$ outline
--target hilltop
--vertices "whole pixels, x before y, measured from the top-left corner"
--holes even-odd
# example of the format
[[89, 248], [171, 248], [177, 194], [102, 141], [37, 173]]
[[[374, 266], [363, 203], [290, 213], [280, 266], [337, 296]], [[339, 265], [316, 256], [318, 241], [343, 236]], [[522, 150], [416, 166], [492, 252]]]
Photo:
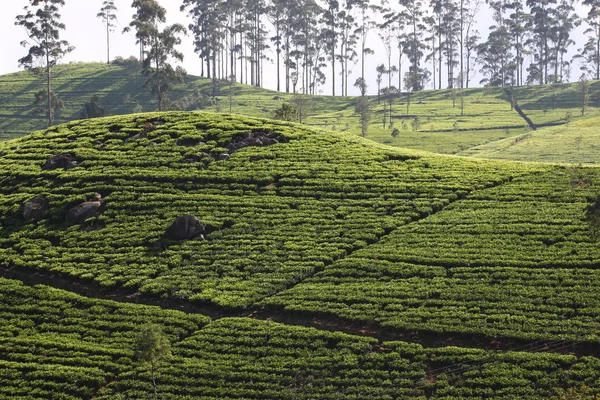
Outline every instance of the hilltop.
[[335, 398], [558, 398], [568, 389], [588, 385], [597, 394], [600, 299], [600, 247], [586, 210], [598, 197], [599, 168], [478, 160], [381, 145], [350, 133], [229, 114], [173, 112], [140, 114], [70, 122], [0, 144], [0, 302], [0, 394], [20, 398], [136, 398], [148, 397], [152, 391], [148, 370], [134, 360], [133, 344], [139, 327], [147, 321], [162, 326], [173, 346], [173, 359], [159, 368], [158, 387], [163, 398], [252, 398], [256, 399]]
[[[580, 116], [581, 103], [578, 84], [562, 84], [513, 88], [513, 96], [525, 113], [540, 129], [532, 132], [525, 120], [512, 108], [502, 88], [465, 89], [463, 100], [464, 116], [460, 110], [461, 98], [459, 90], [422, 91], [411, 95], [409, 105], [406, 93], [392, 100], [392, 127], [387, 120], [383, 128], [384, 115], [390, 114], [385, 97], [369, 96], [374, 109], [367, 137], [377, 142], [394, 146], [447, 154], [532, 161], [575, 162], [596, 162], [599, 150], [593, 146], [593, 132], [580, 133], [576, 127], [594, 124], [589, 119], [597, 118], [600, 101], [600, 82], [591, 82], [589, 108], [584, 118]], [[106, 110], [106, 115], [117, 115], [156, 110], [156, 104], [150, 93], [143, 86], [143, 78], [136, 67], [98, 64], [70, 64], [56, 67], [54, 74], [54, 89], [66, 104], [56, 121], [63, 122], [79, 119], [84, 104], [96, 93]], [[187, 76], [184, 83], [177, 86], [171, 96], [170, 108], [190, 111], [198, 109], [220, 112], [231, 112], [254, 117], [273, 118], [274, 112], [284, 101], [293, 101], [295, 96], [246, 85], [220, 82], [217, 99], [212, 99], [212, 81], [194, 76]], [[0, 77], [0, 138], [13, 138], [44, 128], [44, 121], [31, 115], [34, 93], [41, 87], [42, 77], [37, 77], [26, 71]], [[345, 131], [356, 135], [360, 134], [359, 124], [354, 112], [355, 97], [305, 96], [302, 101], [306, 104], [304, 124], [334, 131]], [[533, 137], [537, 138], [534, 147], [545, 149], [542, 154], [528, 146], [522, 145]], [[565, 129], [567, 112], [572, 114], [573, 129]], [[554, 132], [563, 131], [561, 142], [556, 142]], [[391, 135], [394, 127], [399, 130], [397, 138]], [[418, 126], [412, 123], [418, 118]]]

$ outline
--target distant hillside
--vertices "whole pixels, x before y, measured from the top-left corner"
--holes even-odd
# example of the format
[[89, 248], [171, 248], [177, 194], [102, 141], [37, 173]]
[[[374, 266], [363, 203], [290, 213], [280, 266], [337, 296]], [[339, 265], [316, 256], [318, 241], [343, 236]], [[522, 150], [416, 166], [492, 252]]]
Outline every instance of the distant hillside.
[[[528, 125], [510, 105], [504, 92], [499, 88], [466, 89], [462, 101], [458, 90], [422, 91], [408, 97], [407, 93], [392, 98], [391, 124], [385, 98], [370, 96], [373, 112], [367, 137], [380, 143], [440, 153], [512, 159], [524, 159], [518, 155], [484, 152], [479, 150], [480, 146], [497, 147], [495, 141], [517, 142], [530, 131]], [[55, 67], [53, 88], [65, 103], [65, 108], [60, 114], [57, 123], [79, 119], [84, 104], [96, 93], [106, 109], [106, 115], [117, 115], [156, 110], [156, 101], [143, 85], [144, 80], [138, 69], [98, 64], [72, 64]], [[183, 84], [177, 85], [171, 96], [170, 110], [203, 110], [237, 113], [250, 116], [271, 118], [284, 101], [292, 101], [295, 96], [245, 85], [220, 82], [216, 103], [212, 98], [212, 84], [210, 80], [189, 75]], [[45, 127], [44, 120], [31, 114], [34, 95], [42, 86], [43, 78], [25, 72], [0, 76], [0, 138], [18, 137]], [[540, 129], [538, 134], [543, 135], [547, 126], [564, 125], [566, 113], [570, 112], [574, 121], [580, 119], [580, 95], [577, 83], [514, 88], [514, 97], [525, 113]], [[327, 129], [360, 134], [359, 122], [354, 112], [354, 97], [308, 96], [304, 99], [306, 116], [303, 123]], [[574, 146], [574, 139], [581, 135], [575, 134], [561, 146], [549, 148], [551, 155], [547, 157], [528, 156], [531, 161], [582, 162], [598, 159], [596, 150], [589, 146]], [[585, 118], [599, 116], [600, 94], [600, 81], [591, 84], [589, 108]], [[581, 154], [579, 159], [564, 153]], [[391, 136], [394, 128], [398, 129], [397, 137]], [[464, 116], [460, 111], [461, 100], [464, 105]]]

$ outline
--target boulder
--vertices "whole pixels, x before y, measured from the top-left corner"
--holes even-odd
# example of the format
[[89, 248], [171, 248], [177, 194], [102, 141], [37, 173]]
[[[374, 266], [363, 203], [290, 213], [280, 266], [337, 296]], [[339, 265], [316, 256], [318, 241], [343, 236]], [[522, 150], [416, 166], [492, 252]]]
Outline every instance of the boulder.
[[54, 156], [47, 160], [42, 168], [45, 170], [53, 170], [59, 168], [68, 169], [76, 167], [78, 163], [73, 155], [68, 153], [62, 153]]
[[186, 240], [193, 239], [199, 236], [202, 238], [205, 232], [205, 226], [193, 215], [189, 215], [189, 214], [178, 218], [168, 227], [164, 235], [164, 238], [174, 240]]
[[127, 142], [138, 140], [147, 137], [147, 131], [145, 130], [141, 132], [130, 137], [126, 139], [125, 139], [124, 143], [129, 143]]
[[230, 153], [234, 153], [242, 148], [254, 146], [259, 147], [269, 146], [274, 144], [281, 143], [274, 133], [266, 132], [262, 132], [246, 132], [237, 137], [234, 141], [228, 144], [227, 147]]
[[23, 218], [26, 220], [38, 220], [42, 218], [49, 208], [49, 203], [47, 199], [41, 196], [37, 196], [24, 204], [23, 209]]
[[69, 210], [66, 216], [66, 221], [73, 224], [82, 223], [89, 218], [98, 216], [102, 214], [104, 208], [102, 201], [89, 201], [80, 204], [74, 207]]

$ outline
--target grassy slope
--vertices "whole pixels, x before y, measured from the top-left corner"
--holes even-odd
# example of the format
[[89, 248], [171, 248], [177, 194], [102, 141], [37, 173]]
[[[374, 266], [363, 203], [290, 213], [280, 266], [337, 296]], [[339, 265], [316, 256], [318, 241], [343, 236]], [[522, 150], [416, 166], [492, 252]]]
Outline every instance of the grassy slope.
[[[384, 106], [373, 97], [374, 113], [367, 137], [381, 143], [441, 153], [512, 159], [524, 159], [522, 155], [510, 152], [503, 156], [506, 145], [528, 133], [526, 125], [515, 111], [511, 111], [502, 90], [496, 89], [469, 89], [464, 92], [465, 116], [460, 115], [460, 97], [453, 98], [454, 93], [450, 90], [420, 92], [412, 96], [410, 108], [406, 109], [406, 98], [396, 99], [393, 106], [394, 126], [401, 131], [397, 138], [390, 137], [391, 127], [382, 128]], [[55, 69], [55, 89], [67, 105], [57, 122], [64, 122], [78, 118], [83, 105], [94, 93], [98, 94], [109, 115], [155, 110], [156, 105], [152, 97], [143, 87], [143, 79], [136, 70], [119, 67], [110, 67], [99, 63], [60, 66]], [[42, 85], [41, 79], [24, 72], [0, 76], [0, 134], [4, 138], [19, 136], [44, 127], [44, 121], [31, 117], [31, 102], [34, 94]], [[515, 90], [515, 97], [534, 122], [539, 125], [562, 124], [566, 113], [570, 111], [579, 120], [579, 104], [576, 84], [565, 85], [524, 87]], [[358, 135], [360, 131], [353, 109], [353, 97], [312, 96], [307, 124], [333, 130], [348, 131]], [[273, 111], [281, 105], [279, 98], [289, 100], [293, 96], [243, 85], [234, 85], [232, 91], [231, 112], [258, 117], [272, 117]], [[171, 97], [175, 100], [187, 99], [186, 108], [195, 109], [199, 106], [197, 100], [208, 110], [224, 112], [229, 110], [229, 86], [222, 84], [218, 104], [210, 105], [211, 82], [190, 75], [184, 84], [178, 85]], [[562, 146], [558, 147], [550, 141], [539, 145], [550, 150], [538, 156], [529, 156], [528, 160], [568, 162], [587, 162], [598, 158], [597, 149], [591, 146], [575, 144], [575, 139], [581, 135], [575, 130], [569, 130]], [[591, 91], [591, 107], [586, 118], [597, 115], [599, 83], [593, 83]], [[412, 129], [411, 120], [417, 115], [422, 122], [418, 132]], [[544, 138], [545, 128], [539, 131], [540, 138]], [[171, 107], [183, 107], [181, 101]]]

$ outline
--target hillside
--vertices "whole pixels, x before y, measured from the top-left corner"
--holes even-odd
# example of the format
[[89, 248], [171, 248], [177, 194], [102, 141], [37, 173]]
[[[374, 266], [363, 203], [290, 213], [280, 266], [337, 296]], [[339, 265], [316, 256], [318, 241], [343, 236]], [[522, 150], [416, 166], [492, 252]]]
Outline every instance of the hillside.
[[[411, 95], [410, 102], [406, 94], [392, 99], [392, 117], [393, 127], [389, 125], [389, 109], [385, 98], [369, 97], [374, 110], [367, 138], [389, 145], [447, 154], [523, 160], [524, 156], [511, 152], [491, 152], [485, 149], [505, 149], [508, 143], [521, 143], [520, 139], [531, 133], [527, 124], [510, 105], [504, 92], [500, 88], [466, 89], [463, 97], [464, 115], [460, 112], [461, 97], [458, 91], [448, 90], [424, 91]], [[84, 103], [89, 101], [92, 95], [97, 94], [106, 109], [106, 116], [156, 110], [156, 104], [149, 92], [143, 86], [143, 78], [135, 67], [113, 66], [98, 63], [64, 65], [56, 67], [54, 73], [54, 88], [65, 105], [56, 122], [66, 122], [79, 119]], [[563, 84], [514, 88], [514, 97], [525, 113], [541, 129], [535, 133], [546, 148], [545, 154], [532, 153], [526, 159], [531, 161], [586, 162], [598, 159], [598, 150], [591, 146], [584, 145], [576, 138], [583, 136], [574, 129], [567, 130], [568, 137], [557, 147], [553, 141], [543, 141], [548, 127], [564, 124], [567, 112], [571, 113], [574, 121], [597, 117], [600, 104], [600, 82], [592, 82], [590, 90], [590, 107], [584, 119], [580, 117], [580, 96], [577, 84]], [[189, 75], [183, 84], [177, 85], [171, 96], [170, 108], [176, 110], [204, 110], [222, 112], [232, 112], [254, 117], [272, 118], [276, 109], [285, 101], [293, 101], [295, 96], [240, 84], [230, 85], [226, 82], [219, 82], [219, 94], [213, 102], [211, 81]], [[32, 115], [34, 94], [42, 87], [42, 77], [21, 72], [0, 77], [0, 139], [14, 138], [45, 127], [43, 120]], [[359, 121], [354, 114], [354, 97], [309, 96], [304, 98], [307, 117], [303, 121], [308, 125], [336, 131], [344, 131], [360, 135]], [[394, 127], [399, 130], [397, 137], [390, 136]], [[416, 117], [420, 126], [412, 126]]]
[[294, 124], [226, 114], [173, 112], [142, 114], [72, 122], [0, 144], [0, 303], [0, 397], [31, 399], [64, 398], [148, 398], [153, 391], [148, 370], [134, 358], [133, 343], [141, 324], [151, 321], [163, 327], [172, 344], [173, 359], [159, 367], [158, 388], [163, 399], [243, 399], [559, 398], [567, 389], [590, 385], [592, 394], [599, 394], [600, 246], [584, 210], [598, 197], [599, 168], [475, 160], [380, 145], [348, 133], [324, 131]]

